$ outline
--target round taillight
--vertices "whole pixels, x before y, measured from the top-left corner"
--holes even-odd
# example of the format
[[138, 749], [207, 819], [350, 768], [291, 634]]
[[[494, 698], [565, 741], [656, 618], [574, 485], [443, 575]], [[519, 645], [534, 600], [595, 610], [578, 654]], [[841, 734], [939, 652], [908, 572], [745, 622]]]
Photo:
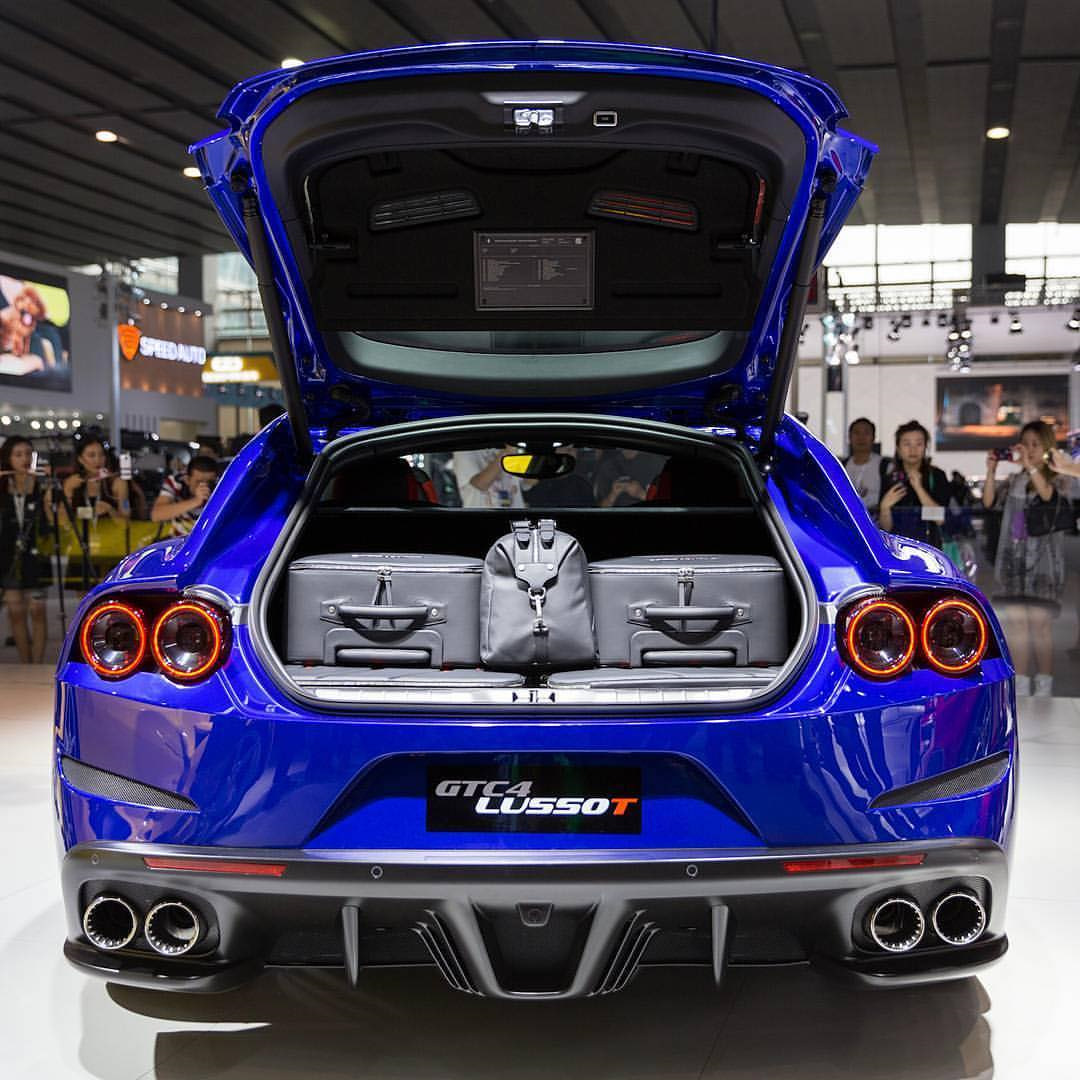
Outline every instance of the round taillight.
[[147, 631], [141, 612], [135, 608], [117, 601], [109, 601], [91, 610], [83, 621], [80, 633], [80, 644], [83, 657], [98, 675], [113, 679], [122, 678], [137, 670], [142, 663], [147, 650]]
[[211, 672], [221, 660], [226, 645], [226, 627], [223, 619], [214, 609], [194, 601], [181, 601], [172, 604], [159, 615], [154, 625], [151, 641], [154, 658], [165, 675], [177, 681], [192, 681], [203, 677]]
[[848, 614], [844, 632], [845, 650], [852, 664], [863, 674], [879, 678], [886, 678], [900, 674], [911, 662], [916, 649], [917, 637], [913, 619], [903, 607], [893, 601], [874, 599], [860, 604]]
[[985, 616], [972, 602], [959, 598], [948, 598], [937, 602], [926, 613], [922, 621], [921, 638], [922, 649], [929, 663], [939, 671], [949, 674], [960, 674], [971, 670], [981, 661], [987, 649], [989, 632]]

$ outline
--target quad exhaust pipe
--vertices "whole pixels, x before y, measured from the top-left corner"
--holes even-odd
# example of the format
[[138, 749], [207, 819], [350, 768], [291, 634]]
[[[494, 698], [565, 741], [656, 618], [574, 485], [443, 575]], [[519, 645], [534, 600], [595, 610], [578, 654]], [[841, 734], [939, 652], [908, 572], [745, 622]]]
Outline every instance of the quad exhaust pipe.
[[983, 932], [986, 926], [986, 911], [976, 896], [966, 891], [955, 890], [946, 894], [937, 901], [932, 909], [931, 920], [935, 932], [942, 941], [953, 946], [963, 946], [976, 940]]
[[199, 917], [191, 907], [178, 900], [164, 900], [154, 905], [147, 914], [144, 925], [144, 935], [151, 947], [160, 954], [173, 957], [187, 953], [199, 940], [201, 929]]
[[92, 901], [83, 912], [82, 926], [85, 936], [95, 947], [107, 951], [114, 951], [125, 947], [133, 940], [138, 928], [138, 918], [132, 906], [122, 898], [110, 895], [101, 895]]
[[[198, 915], [187, 903], [173, 899], [165, 899], [151, 906], [142, 924], [143, 934], [149, 946], [161, 955], [175, 957], [188, 953], [197, 943], [204, 931]], [[126, 947], [135, 939], [140, 923], [138, 914], [132, 904], [118, 896], [103, 893], [90, 902], [83, 913], [82, 928], [86, 937], [96, 948], [107, 951], [115, 951]]]
[[876, 945], [887, 952], [904, 953], [916, 947], [924, 936], [926, 923], [923, 913], [916, 902], [904, 896], [894, 896], [879, 902], [872, 910], [867, 921], [867, 931]]

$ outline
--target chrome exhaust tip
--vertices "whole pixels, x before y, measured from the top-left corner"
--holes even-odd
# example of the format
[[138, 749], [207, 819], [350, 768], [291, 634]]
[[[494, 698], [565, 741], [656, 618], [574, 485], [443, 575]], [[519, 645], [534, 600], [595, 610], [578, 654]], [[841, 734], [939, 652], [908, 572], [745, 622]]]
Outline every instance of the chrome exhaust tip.
[[907, 952], [919, 944], [925, 932], [925, 919], [919, 906], [909, 898], [896, 896], [888, 898], [875, 906], [867, 921], [867, 931], [874, 942], [883, 950], [894, 953]]
[[114, 951], [127, 946], [134, 938], [138, 928], [138, 920], [135, 910], [128, 902], [117, 896], [100, 895], [85, 908], [82, 919], [83, 933], [94, 946], [104, 951]]
[[933, 908], [931, 918], [934, 931], [941, 940], [952, 946], [962, 946], [974, 941], [982, 934], [986, 927], [986, 912], [978, 898], [969, 892], [957, 890], [946, 894], [937, 901]]
[[147, 914], [144, 926], [145, 939], [155, 951], [162, 955], [177, 956], [187, 953], [199, 940], [201, 929], [200, 921], [195, 911], [185, 903], [177, 900], [165, 900], [154, 905]]

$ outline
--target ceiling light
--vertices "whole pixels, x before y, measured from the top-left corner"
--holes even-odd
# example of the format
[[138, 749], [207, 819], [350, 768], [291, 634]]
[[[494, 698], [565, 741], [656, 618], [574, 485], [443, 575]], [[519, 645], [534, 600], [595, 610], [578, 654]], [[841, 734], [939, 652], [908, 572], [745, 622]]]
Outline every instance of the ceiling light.
[[62, 419], [57, 421], [57, 425], [60, 430], [67, 430], [68, 426], [68, 422]]
[[195, 317], [202, 317], [203, 313], [200, 309], [196, 309], [194, 312]]
[[886, 336], [889, 341], [895, 342], [900, 340], [900, 331], [894, 326], [887, 332]]
[[30, 427], [34, 430], [38, 430], [41, 428], [41, 424], [39, 420], [34, 419], [30, 421]]
[[993, 126], [986, 130], [986, 138], [993, 140], [1000, 140], [1008, 138], [1011, 133], [1010, 129], [1005, 126]]
[[186, 308], [183, 306], [178, 306], [177, 309], [178, 313], [182, 314], [186, 312]]
[[301, 66], [304, 62], [303, 60], [293, 57], [287, 57], [281, 61], [280, 66], [283, 69], [289, 69]]
[[150, 305], [152, 302], [150, 298], [148, 297], [144, 297], [141, 302], [145, 305]]
[[1067, 328], [1073, 331], [1080, 331], [1080, 309], [1076, 309], [1066, 324]]
[[82, 422], [78, 419], [72, 420], [72, 427], [77, 429], [81, 427]]
[[163, 310], [167, 310], [169, 306], [167, 302], [162, 301], [161, 303], [160, 301], [160, 308]]
[[1023, 332], [1023, 328], [1021, 320], [1017, 313], [1012, 313], [1009, 329], [1010, 334], [1018, 334]]
[[201, 177], [201, 170], [196, 166], [185, 166], [182, 171], [183, 176], [192, 179], [197, 179]]
[[852, 347], [845, 352], [845, 360], [848, 365], [858, 365], [861, 361], [861, 357], [856, 347]]
[[11, 424], [11, 416], [6, 414], [0, 417], [0, 423], [6, 426]]
[[52, 420], [45, 420], [45, 428], [52, 431], [55, 427], [55, 422]]
[[119, 136], [111, 130], [103, 129], [95, 132], [95, 139], [100, 142], [105, 143], [114, 143], [119, 141]]

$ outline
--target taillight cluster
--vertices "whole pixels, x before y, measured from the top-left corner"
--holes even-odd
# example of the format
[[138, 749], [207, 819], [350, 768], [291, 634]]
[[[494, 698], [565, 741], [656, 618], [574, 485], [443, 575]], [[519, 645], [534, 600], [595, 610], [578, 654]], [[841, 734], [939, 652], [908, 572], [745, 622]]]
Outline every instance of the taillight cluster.
[[873, 678], [886, 679], [898, 676], [916, 662], [922, 662], [942, 674], [959, 675], [972, 671], [986, 655], [991, 640], [987, 619], [977, 604], [963, 596], [955, 594], [932, 596], [920, 593], [907, 596], [872, 598], [858, 602], [842, 613], [837, 625], [842, 651], [851, 665], [862, 674]]
[[166, 594], [150, 594], [136, 599], [107, 600], [94, 606], [83, 619], [78, 638], [83, 660], [102, 678], [121, 679], [139, 670], [157, 670], [173, 681], [189, 684], [207, 676], [222, 663], [229, 647], [229, 623], [227, 615], [213, 605], [200, 600], [182, 599]]

